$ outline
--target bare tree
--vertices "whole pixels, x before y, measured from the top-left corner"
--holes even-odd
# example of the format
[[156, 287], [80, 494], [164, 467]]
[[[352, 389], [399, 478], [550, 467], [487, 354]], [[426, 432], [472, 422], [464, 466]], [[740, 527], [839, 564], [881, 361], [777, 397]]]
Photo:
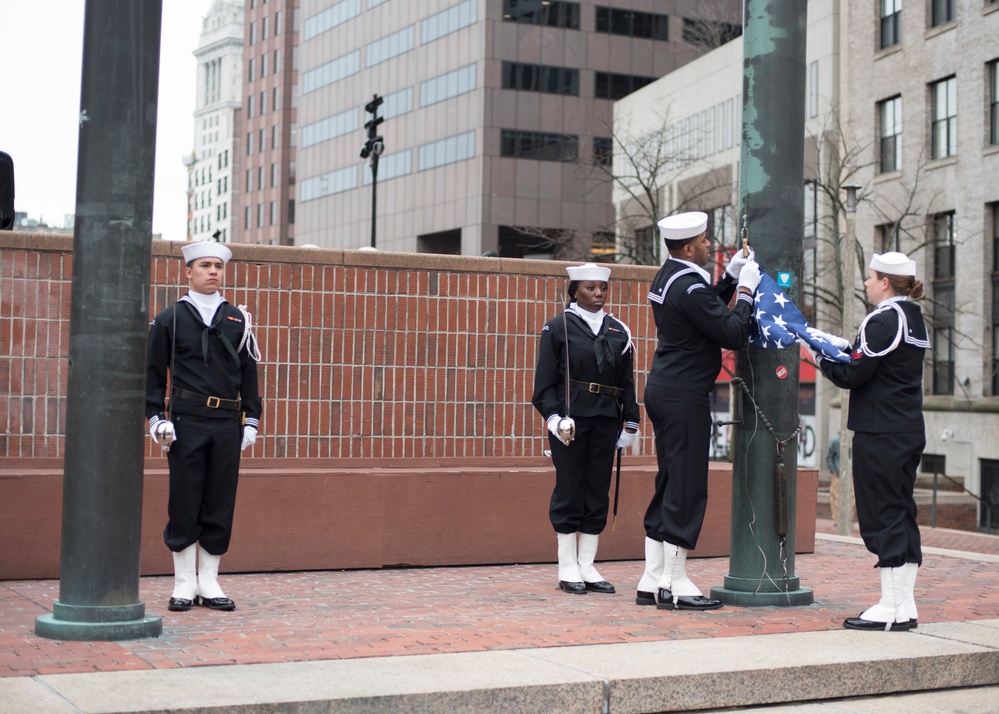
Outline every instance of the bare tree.
[[629, 118], [618, 117], [616, 125], [606, 128], [611, 140], [608, 152], [595, 153], [590, 161], [580, 164], [580, 169], [595, 178], [594, 187], [605, 191], [608, 186], [626, 197], [619, 204], [614, 224], [603, 228], [601, 232], [617, 235], [615, 261], [657, 266], [663, 259], [663, 246], [656, 224], [663, 216], [683, 210], [701, 209], [730, 204], [732, 200], [733, 180], [729, 170], [717, 168], [698, 156], [703, 153], [700, 147], [705, 137], [689, 122], [671, 121], [669, 104], [665, 102], [649, 110], [643, 110], [643, 128], [650, 125], [645, 116], [650, 110], [655, 116], [651, 130], [635, 131]]

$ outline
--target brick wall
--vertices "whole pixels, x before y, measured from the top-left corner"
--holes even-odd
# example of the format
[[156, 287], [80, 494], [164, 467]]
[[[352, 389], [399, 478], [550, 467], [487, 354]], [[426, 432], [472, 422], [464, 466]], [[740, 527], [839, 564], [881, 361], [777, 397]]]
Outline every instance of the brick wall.
[[[540, 455], [544, 426], [530, 404], [539, 328], [565, 303], [565, 262], [235, 245], [223, 292], [230, 302], [249, 305], [263, 355], [260, 373], [265, 401], [260, 436], [248, 457], [413, 459], [469, 457], [496, 458]], [[0, 457], [62, 457], [64, 445], [73, 238], [63, 236], [2, 232], [0, 236]], [[654, 328], [646, 296], [655, 268], [615, 265], [608, 307], [631, 327], [638, 349], [637, 376], [640, 401], [654, 345]], [[149, 306], [150, 317], [178, 298], [185, 283], [179, 244], [154, 241]], [[654, 454], [650, 425], [644, 422], [639, 453]], [[143, 415], [136, 415], [136, 429], [145, 429]], [[149, 457], [159, 458], [159, 448], [149, 447]]]

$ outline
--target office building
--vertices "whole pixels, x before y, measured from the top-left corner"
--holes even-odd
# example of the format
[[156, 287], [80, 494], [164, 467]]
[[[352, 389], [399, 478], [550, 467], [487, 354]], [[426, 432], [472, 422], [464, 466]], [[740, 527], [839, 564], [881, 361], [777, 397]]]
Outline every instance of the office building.
[[741, 3], [726, 0], [704, 3], [622, 0], [568, 2], [521, 0], [302, 0], [296, 241], [333, 248], [357, 248], [372, 244], [372, 174], [369, 160], [358, 155], [368, 138], [363, 125], [374, 116], [364, 109], [376, 94], [384, 99], [378, 110], [384, 149], [378, 160], [374, 242], [378, 249], [473, 255], [493, 250], [501, 256], [589, 258], [592, 250], [613, 252], [614, 216], [608, 170], [613, 101], [707, 52], [712, 45], [741, 31]]

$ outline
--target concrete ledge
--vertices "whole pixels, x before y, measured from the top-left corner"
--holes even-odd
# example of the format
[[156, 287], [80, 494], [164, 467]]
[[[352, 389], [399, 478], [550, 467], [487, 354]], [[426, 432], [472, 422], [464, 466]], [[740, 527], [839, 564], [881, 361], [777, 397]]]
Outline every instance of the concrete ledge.
[[327, 711], [375, 713], [461, 711], [490, 712], [661, 712], [809, 701], [996, 684], [999, 680], [999, 620], [939, 624], [922, 625], [917, 633], [866, 633], [846, 630], [712, 639], [330, 661], [66, 675], [0, 679], [0, 698], [12, 711], [53, 712], [193, 712], [242, 714]]
[[[367, 568], [552, 562], [555, 557], [555, 537], [547, 517], [555, 470], [544, 458], [515, 459], [413, 460], [352, 461], [346, 468], [341, 460], [248, 459], [241, 470], [232, 544], [223, 562], [223, 572], [263, 572]], [[31, 460], [19, 460], [0, 469], [0, 543], [0, 579], [43, 579], [59, 577], [63, 471], [60, 463], [48, 460], [32, 469]], [[639, 560], [644, 558], [644, 512], [654, 489], [655, 457], [626, 457], [622, 471], [617, 522], [601, 536], [599, 560]], [[166, 517], [168, 475], [162, 459], [145, 464], [140, 571], [141, 575], [172, 574], [172, 560], [161, 539]], [[695, 557], [726, 556], [730, 550], [731, 492], [731, 463], [713, 463], [710, 468], [708, 509]], [[801, 469], [797, 478], [795, 552], [814, 552], [817, 471]]]

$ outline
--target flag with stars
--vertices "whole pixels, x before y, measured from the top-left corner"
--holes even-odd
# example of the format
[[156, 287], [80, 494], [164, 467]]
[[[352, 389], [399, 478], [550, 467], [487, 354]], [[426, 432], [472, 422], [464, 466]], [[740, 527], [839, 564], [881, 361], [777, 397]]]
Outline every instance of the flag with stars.
[[849, 353], [843, 352], [827, 341], [809, 334], [808, 329], [810, 325], [794, 304], [789, 300], [771, 277], [766, 273], [762, 273], [762, 279], [756, 291], [754, 318], [750, 333], [749, 342], [756, 346], [769, 349], [779, 349], [793, 346], [798, 339], [805, 341], [814, 351], [827, 358], [839, 362], [849, 362], [851, 358]]

